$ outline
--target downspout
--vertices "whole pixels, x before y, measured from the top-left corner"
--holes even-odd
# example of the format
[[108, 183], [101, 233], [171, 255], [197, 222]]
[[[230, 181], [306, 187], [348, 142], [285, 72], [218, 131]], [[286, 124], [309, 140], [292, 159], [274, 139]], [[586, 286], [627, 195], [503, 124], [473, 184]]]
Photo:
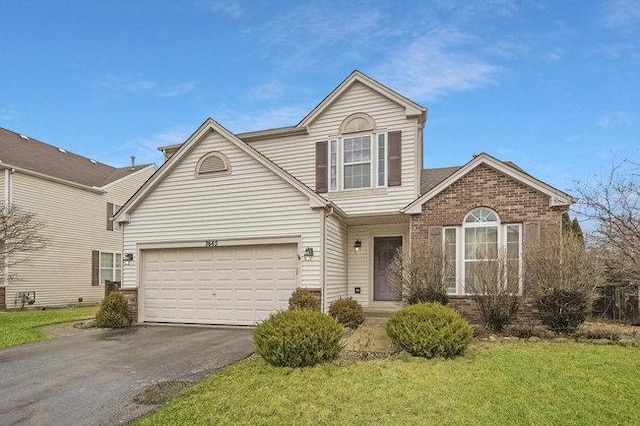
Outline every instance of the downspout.
[[[9, 216], [12, 203], [12, 176], [14, 171], [7, 168], [3, 171], [5, 171], [4, 203], [4, 214]], [[5, 298], [6, 296], [6, 289], [9, 284], [10, 269], [9, 271], [9, 255], [5, 253], [4, 263], [3, 278], [5, 290]]]
[[[325, 313], [326, 299], [325, 266], [326, 246], [325, 242], [326, 234], [326, 218], [327, 216], [323, 209], [322, 216], [321, 232], [320, 241], [320, 268], [321, 290], [321, 312]], [[334, 207], [330, 207], [330, 211], [332, 211]]]

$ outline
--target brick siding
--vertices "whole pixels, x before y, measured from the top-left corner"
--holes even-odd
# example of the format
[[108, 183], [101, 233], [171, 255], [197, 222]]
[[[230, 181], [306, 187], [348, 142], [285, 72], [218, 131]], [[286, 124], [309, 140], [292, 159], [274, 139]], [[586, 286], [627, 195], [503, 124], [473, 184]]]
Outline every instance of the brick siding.
[[[428, 241], [430, 227], [438, 226], [461, 226], [465, 216], [474, 208], [485, 207], [492, 209], [499, 215], [501, 223], [515, 223], [536, 222], [540, 224], [540, 238], [549, 237], [561, 231], [561, 216], [568, 208], [564, 206], [550, 207], [550, 200], [548, 196], [484, 164], [480, 164], [472, 170], [423, 205], [421, 214], [411, 216], [411, 243], [424, 243]], [[476, 303], [471, 297], [451, 295], [449, 305], [458, 310], [471, 322], [478, 323], [480, 318]], [[527, 322], [537, 320], [537, 313], [531, 299], [525, 298], [521, 304], [518, 316], [521, 321]]]
[[128, 304], [129, 317], [132, 323], [138, 323], [138, 289], [129, 289], [121, 288], [117, 290], [115, 290], [124, 295], [125, 299], [127, 300]]

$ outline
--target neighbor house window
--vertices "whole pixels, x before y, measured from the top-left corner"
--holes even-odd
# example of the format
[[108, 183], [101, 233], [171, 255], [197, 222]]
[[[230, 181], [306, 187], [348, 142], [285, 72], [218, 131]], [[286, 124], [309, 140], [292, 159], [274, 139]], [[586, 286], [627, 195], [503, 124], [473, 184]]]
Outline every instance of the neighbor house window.
[[344, 189], [352, 189], [367, 188], [371, 187], [371, 171], [372, 167], [371, 160], [371, 136], [358, 136], [360, 137], [343, 138], [343, 157], [344, 179]]
[[107, 281], [121, 281], [122, 271], [122, 256], [120, 253], [100, 252], [100, 283], [103, 284]]
[[511, 287], [512, 283], [517, 292], [521, 292], [522, 245], [521, 224], [501, 224], [499, 217], [493, 210], [484, 207], [475, 209], [468, 213], [461, 227], [449, 227], [443, 229], [443, 248], [445, 259], [445, 269], [444, 280], [450, 294], [472, 294], [480, 289], [477, 279], [477, 273], [483, 270], [491, 270], [490, 262], [504, 261], [506, 268], [495, 269], [505, 274], [504, 281], [515, 281], [506, 283]]

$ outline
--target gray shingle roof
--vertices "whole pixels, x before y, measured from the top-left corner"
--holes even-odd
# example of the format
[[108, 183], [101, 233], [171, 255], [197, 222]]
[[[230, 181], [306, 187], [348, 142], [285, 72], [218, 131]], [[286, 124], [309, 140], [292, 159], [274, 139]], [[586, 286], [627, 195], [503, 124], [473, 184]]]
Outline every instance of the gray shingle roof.
[[[420, 182], [420, 196], [430, 191], [454, 173], [464, 166], [454, 166], [452, 167], [436, 168], [428, 169], [424, 169], [421, 171]], [[502, 163], [520, 171], [525, 172], [521, 168], [511, 161], [504, 161]]]
[[148, 166], [144, 165], [117, 168], [55, 147], [32, 138], [25, 138], [19, 134], [0, 127], [0, 165], [6, 164], [56, 178], [91, 187], [101, 187]]

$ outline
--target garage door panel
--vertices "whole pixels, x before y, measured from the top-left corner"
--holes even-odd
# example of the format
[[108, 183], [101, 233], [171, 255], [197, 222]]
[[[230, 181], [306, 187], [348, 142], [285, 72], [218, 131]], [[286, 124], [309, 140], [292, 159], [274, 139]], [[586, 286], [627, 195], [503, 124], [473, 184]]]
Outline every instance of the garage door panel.
[[265, 319], [277, 310], [286, 308], [291, 292], [296, 288], [298, 260], [296, 244], [220, 247], [214, 249], [196, 248], [149, 250], [143, 252], [144, 309], [146, 321], [250, 325]]

